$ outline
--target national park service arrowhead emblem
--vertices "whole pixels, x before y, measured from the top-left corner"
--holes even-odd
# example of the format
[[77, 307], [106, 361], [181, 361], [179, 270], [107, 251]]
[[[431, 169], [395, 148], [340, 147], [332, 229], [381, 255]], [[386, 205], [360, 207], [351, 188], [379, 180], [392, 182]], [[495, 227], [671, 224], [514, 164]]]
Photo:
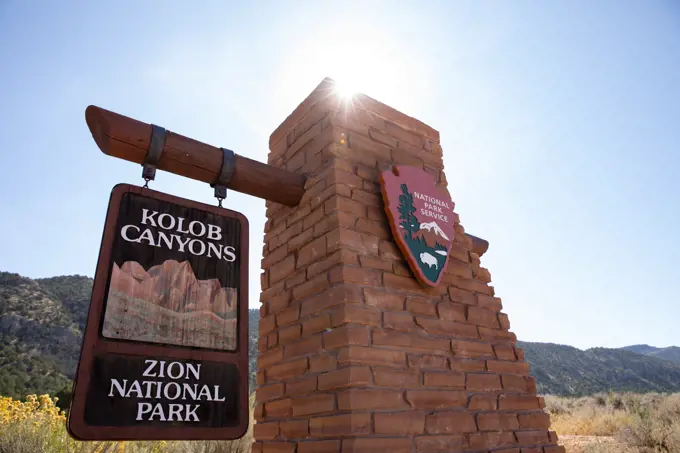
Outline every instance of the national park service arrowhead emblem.
[[454, 236], [454, 205], [448, 193], [437, 189], [431, 175], [421, 169], [407, 166], [396, 166], [389, 170], [383, 171], [380, 176], [380, 181], [385, 210], [388, 216], [393, 236], [417, 279], [422, 283], [429, 286], [436, 286], [440, 282], [448, 262], [449, 253]]

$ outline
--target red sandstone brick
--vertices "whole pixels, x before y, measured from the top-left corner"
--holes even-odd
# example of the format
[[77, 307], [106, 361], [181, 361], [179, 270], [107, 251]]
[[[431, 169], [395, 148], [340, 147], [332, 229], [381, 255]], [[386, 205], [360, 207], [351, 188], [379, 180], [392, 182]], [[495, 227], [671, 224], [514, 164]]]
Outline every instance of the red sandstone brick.
[[519, 414], [519, 426], [523, 429], [538, 429], [547, 431], [550, 427], [550, 418], [548, 414], [544, 412], [537, 412], [535, 413], [523, 414]]
[[406, 399], [413, 408], [418, 409], [427, 410], [450, 409], [456, 407], [465, 407], [467, 401], [467, 397], [465, 391], [430, 390], [406, 390]]
[[283, 345], [294, 341], [300, 338], [301, 334], [301, 325], [297, 324], [286, 327], [279, 330], [279, 343]]
[[503, 389], [507, 392], [517, 392], [535, 394], [536, 390], [535, 378], [528, 376], [506, 375], [502, 375], [501, 379], [502, 381]]
[[298, 235], [290, 239], [287, 243], [287, 248], [288, 252], [293, 252], [300, 249], [303, 246], [310, 243], [314, 237], [314, 230], [311, 228], [304, 231]]
[[473, 272], [471, 268], [469, 263], [455, 259], [450, 259], [446, 269], [446, 275], [453, 275], [464, 278], [473, 278]]
[[329, 289], [301, 303], [301, 318], [324, 311], [331, 307], [342, 304], [354, 304], [362, 302], [361, 291], [360, 289], [352, 286], [340, 285]]
[[514, 346], [515, 353], [517, 357], [517, 360], [522, 361], [526, 360], [525, 359], [525, 355], [523, 349], [515, 347]]
[[425, 419], [425, 412], [419, 411], [401, 411], [403, 412], [381, 413], [374, 414], [374, 427], [376, 434], [391, 434], [405, 436], [420, 434], [424, 433]]
[[302, 326], [302, 333], [303, 337], [310, 336], [317, 333], [321, 332], [331, 327], [331, 319], [329, 313], [321, 313], [321, 314], [310, 319], [303, 321]]
[[264, 412], [268, 418], [281, 418], [290, 417], [292, 414], [292, 400], [288, 398], [278, 400], [264, 403]]
[[271, 385], [258, 387], [256, 391], [256, 402], [264, 402], [276, 399], [282, 397], [284, 394], [284, 383], [278, 383]]
[[275, 296], [271, 297], [267, 303], [268, 310], [268, 314], [274, 314], [279, 312], [289, 305], [291, 298], [291, 291], [281, 289], [279, 293]]
[[404, 306], [405, 296], [402, 294], [390, 292], [381, 289], [373, 288], [364, 288], [364, 294], [365, 302], [367, 305], [382, 309], [391, 310], [402, 310]]
[[264, 370], [258, 370], [256, 376], [256, 381], [258, 385], [264, 385], [267, 381]]
[[296, 447], [296, 442], [268, 442], [262, 444], [262, 453], [295, 453]]
[[461, 371], [470, 373], [481, 372], [486, 371], [486, 363], [484, 360], [466, 359], [450, 359], [450, 369], [454, 371]]
[[511, 431], [519, 428], [518, 418], [516, 414], [498, 413], [483, 413], [477, 415], [477, 423], [480, 431]]
[[346, 346], [355, 345], [360, 345], [367, 346], [369, 342], [370, 329], [366, 327], [361, 327], [349, 325], [349, 326], [338, 327], [323, 333], [323, 337], [324, 347], [327, 349], [334, 349]]
[[328, 437], [353, 436], [365, 434], [369, 434], [371, 429], [371, 419], [370, 414], [345, 414], [341, 415], [335, 415], [310, 419], [310, 435], [314, 437]]
[[300, 379], [302, 380], [292, 381], [286, 382], [285, 387], [286, 396], [292, 397], [306, 395], [313, 392], [317, 390], [317, 376]]
[[262, 443], [260, 442], [254, 442], [252, 445], [251, 449], [251, 453], [262, 453]]
[[268, 315], [268, 316], [260, 318], [259, 325], [259, 334], [262, 335], [268, 333], [276, 328], [276, 323], [274, 315]]
[[308, 365], [306, 357], [290, 361], [277, 364], [270, 367], [266, 372], [267, 380], [285, 380], [293, 377], [302, 375], [307, 371]]
[[476, 326], [463, 323], [451, 322], [442, 320], [423, 317], [416, 317], [416, 323], [423, 328], [427, 332], [431, 334], [448, 335], [457, 337], [477, 339], [479, 336]]
[[323, 236], [316, 239], [304, 246], [298, 251], [297, 268], [303, 268], [315, 261], [326, 256], [327, 250], [327, 236]]
[[467, 318], [468, 322], [474, 325], [486, 327], [496, 329], [501, 329], [498, 321], [497, 314], [495, 311], [485, 309], [473, 306], [468, 307]]
[[428, 415], [426, 418], [426, 429], [428, 433], [435, 434], [447, 434], [468, 433], [477, 432], [477, 426], [473, 416], [465, 412], [439, 412], [432, 415]]
[[402, 312], [383, 312], [383, 325], [385, 329], [391, 329], [406, 332], [417, 332], [421, 330], [415, 323], [415, 318], [411, 314]]
[[297, 453], [340, 453], [340, 440], [325, 440], [323, 441], [312, 441], [298, 442]]
[[306, 271], [304, 269], [299, 271], [289, 278], [285, 279], [285, 285], [286, 289], [291, 289], [303, 283], [307, 280]]
[[258, 352], [264, 352], [268, 349], [267, 342], [267, 338], [265, 337], [262, 337], [258, 338]]
[[470, 448], [475, 450], [480, 449], [491, 448], [514, 445], [516, 444], [515, 437], [512, 432], [480, 432], [471, 434], [469, 438]]
[[331, 394], [318, 393], [312, 395], [300, 398], [296, 398], [292, 400], [292, 412], [294, 417], [298, 417], [316, 414], [320, 414], [335, 411], [335, 397]]
[[277, 263], [281, 262], [285, 258], [287, 258], [288, 254], [288, 249], [287, 244], [285, 244], [266, 254], [263, 258], [261, 262], [261, 267], [264, 269], [268, 269]]
[[257, 403], [254, 408], [254, 419], [259, 422], [264, 420], [265, 419], [264, 412], [264, 403]]
[[516, 359], [513, 347], [507, 344], [498, 344], [493, 347], [496, 357], [500, 360], [515, 361]]
[[403, 391], [399, 390], [365, 389], [348, 389], [338, 394], [338, 409], [342, 411], [371, 410], [385, 410], [406, 409], [410, 407], [403, 397]]
[[328, 289], [330, 285], [329, 286], [328, 276], [325, 274], [321, 274], [298, 286], [293, 289], [293, 300], [299, 300], [308, 297], [316, 293], [319, 293]]
[[476, 280], [461, 278], [457, 276], [447, 276], [447, 282], [450, 282], [450, 284], [462, 290], [483, 294], [489, 295], [493, 295], [494, 291], [493, 287], [487, 285], [483, 283]]
[[267, 336], [267, 340], [268, 346], [269, 348], [273, 348], [279, 345], [278, 340], [278, 333], [276, 332], [270, 332]]
[[353, 283], [375, 287], [382, 285], [382, 272], [367, 268], [363, 268], [344, 266], [339, 266], [331, 269], [329, 278], [331, 283], [332, 284], [340, 282]]
[[545, 444], [550, 443], [549, 435], [547, 430], [534, 430], [530, 431], [516, 431], [515, 433], [517, 440], [520, 445], [528, 445]]
[[454, 303], [450, 302], [442, 301], [437, 306], [438, 315], [440, 319], [447, 321], [452, 321], [465, 322], [467, 321], [465, 313], [466, 309], [466, 305], [458, 303]]
[[274, 422], [260, 423], [255, 423], [253, 426], [253, 433], [256, 439], [263, 440], [273, 440], [278, 436], [279, 432], [279, 421]]
[[314, 230], [314, 236], [318, 237], [328, 233], [328, 252], [334, 252], [340, 250], [337, 245], [336, 239], [340, 236], [340, 232], [334, 230], [340, 228], [353, 230], [357, 219], [356, 215], [342, 211], [335, 211], [325, 216], [322, 221], [315, 225]]
[[343, 368], [323, 374], [319, 375], [318, 380], [318, 384], [319, 390], [328, 390], [364, 386], [371, 383], [371, 373], [369, 367], [365, 366], [351, 366], [349, 367]]
[[444, 357], [433, 355], [420, 355], [408, 354], [408, 364], [409, 368], [414, 369], [420, 369], [443, 370], [447, 369], [448, 367], [447, 359]]
[[424, 372], [424, 385], [428, 387], [444, 387], [465, 389], [465, 374], [458, 372]]
[[339, 349], [338, 362], [341, 365], [350, 364], [386, 366], [396, 368], [404, 368], [406, 361], [404, 351], [379, 349], [375, 348], [358, 346], [350, 346]]
[[428, 338], [418, 335], [398, 332], [386, 331], [381, 331], [375, 330], [373, 333], [373, 344], [378, 345], [398, 347], [403, 350], [420, 350], [436, 354], [443, 355], [449, 354], [450, 348], [449, 340], [444, 340]]
[[477, 297], [477, 304], [479, 307], [488, 309], [496, 311], [500, 311], [502, 308], [502, 302], [500, 298], [495, 297], [483, 294], [479, 294], [475, 297]]
[[505, 330], [509, 330], [510, 328], [510, 324], [509, 319], [507, 314], [503, 313], [498, 313], [498, 318], [501, 329]]
[[400, 276], [385, 272], [383, 275], [383, 283], [386, 288], [391, 288], [410, 291], [421, 292], [423, 291], [423, 287], [412, 277], [408, 276]]
[[541, 447], [532, 447], [534, 448], [528, 447], [530, 448], [521, 448], [520, 453], [543, 453], [543, 448]]
[[370, 193], [356, 188], [352, 190], [352, 199], [361, 203], [365, 205], [370, 206], [381, 207], [383, 203], [381, 197], [375, 194]]
[[344, 228], [337, 228], [329, 233], [329, 241], [328, 243], [329, 251], [333, 252], [340, 248], [344, 248], [358, 252], [362, 254], [374, 255], [378, 256], [379, 244], [380, 238], [370, 235], [364, 234]]
[[368, 268], [381, 270], [388, 271], [392, 269], [392, 261], [383, 260], [377, 257], [365, 256], [360, 256], [359, 261], [362, 268]]
[[529, 375], [529, 364], [526, 362], [512, 362], [492, 360], [487, 360], [487, 371], [508, 374]]
[[415, 438], [417, 452], [422, 453], [460, 452], [467, 447], [468, 443], [464, 435], [457, 434], [455, 435], [419, 436]]
[[548, 433], [550, 441], [550, 443], [557, 443], [558, 441], [558, 437], [556, 432], [554, 431], [549, 431]]
[[293, 323], [298, 321], [300, 309], [299, 305], [294, 305], [296, 306], [291, 306], [285, 309], [280, 311], [276, 316], [276, 322], [279, 327], [285, 326]]
[[377, 368], [373, 367], [373, 377], [375, 385], [400, 388], [411, 388], [420, 386], [420, 373], [417, 371], [406, 371], [384, 368]]
[[283, 350], [280, 346], [269, 350], [258, 355], [257, 361], [257, 365], [258, 369], [264, 369], [270, 366], [280, 362], [283, 360]]
[[390, 147], [397, 147], [399, 141], [394, 137], [372, 129], [369, 133], [370, 138], [377, 141]]
[[502, 388], [500, 378], [497, 374], [474, 374], [468, 373], [466, 381], [466, 389], [470, 391], [486, 391], [501, 390]]
[[477, 305], [477, 297], [471, 292], [459, 289], [450, 285], [448, 288], [448, 294], [449, 298], [452, 302], [465, 304], [466, 305]]
[[483, 394], [479, 395], [472, 395], [469, 403], [467, 408], [471, 411], [496, 410], [498, 406], [497, 407], [498, 396], [493, 394]]
[[347, 250], [340, 249], [335, 251], [328, 257], [315, 262], [306, 267], [307, 277], [310, 278], [339, 264], [355, 266], [358, 264], [357, 253]]
[[[358, 201], [338, 195], [332, 195], [324, 204], [324, 210], [326, 215], [327, 215], [335, 211], [341, 211], [346, 212], [358, 218], [367, 218], [367, 213], [366, 206]], [[337, 188], [341, 186], [333, 186]]]
[[310, 372], [314, 373], [321, 372], [331, 371], [337, 369], [337, 358], [334, 354], [330, 353], [328, 354], [323, 354], [314, 356], [309, 359]]
[[309, 428], [309, 420], [289, 420], [285, 421], [280, 421], [280, 430], [281, 436], [285, 439], [293, 439], [304, 438], [308, 436]]
[[401, 253], [393, 241], [380, 241], [379, 246], [379, 253], [382, 258], [390, 260], [403, 260]]
[[321, 335], [315, 335], [317, 336], [310, 337], [285, 346], [284, 357], [286, 359], [307, 355], [316, 352], [322, 351], [323, 348], [322, 343]]
[[508, 343], [513, 344], [517, 341], [515, 333], [510, 332], [501, 330], [491, 329], [483, 327], [478, 327], [479, 332], [480, 336], [483, 340], [495, 343]]
[[489, 270], [483, 267], [479, 267], [474, 273], [474, 278], [484, 283], [490, 283], [492, 280]]
[[350, 304], [334, 307], [331, 312], [332, 326], [337, 327], [348, 323], [368, 326], [381, 326], [381, 312], [373, 308], [357, 304]]
[[437, 307], [432, 299], [414, 296], [409, 296], [406, 300], [406, 309], [413, 314], [417, 315], [432, 316], [437, 316]]
[[408, 438], [386, 438], [351, 438], [342, 440], [342, 453], [373, 453], [379, 451], [388, 451], [391, 453], [411, 453], [411, 440]]
[[460, 340], [451, 340], [452, 351], [456, 357], [467, 358], [489, 358], [487, 357], [495, 358], [495, 355], [493, 351], [492, 346], [487, 343], [476, 342]]
[[499, 410], [533, 410], [540, 409], [540, 405], [537, 397], [528, 395], [500, 395], [498, 400]]

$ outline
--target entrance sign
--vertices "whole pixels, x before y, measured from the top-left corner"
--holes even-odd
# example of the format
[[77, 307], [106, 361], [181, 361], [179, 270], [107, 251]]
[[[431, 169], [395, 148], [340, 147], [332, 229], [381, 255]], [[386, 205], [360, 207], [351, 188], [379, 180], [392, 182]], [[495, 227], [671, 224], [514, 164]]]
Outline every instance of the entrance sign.
[[69, 431], [74, 437], [85, 440], [158, 440], [236, 439], [244, 435], [249, 423], [248, 390], [247, 298], [248, 278], [248, 220], [240, 213], [179, 198], [144, 188], [122, 184], [113, 188], [105, 226], [69, 418]]
[[381, 190], [386, 211], [394, 238], [416, 278], [422, 283], [429, 286], [435, 286], [439, 283], [448, 263], [449, 253], [454, 236], [453, 202], [447, 192], [438, 190], [430, 174], [419, 168], [404, 166], [396, 166], [391, 170], [387, 170], [381, 173], [380, 178]]

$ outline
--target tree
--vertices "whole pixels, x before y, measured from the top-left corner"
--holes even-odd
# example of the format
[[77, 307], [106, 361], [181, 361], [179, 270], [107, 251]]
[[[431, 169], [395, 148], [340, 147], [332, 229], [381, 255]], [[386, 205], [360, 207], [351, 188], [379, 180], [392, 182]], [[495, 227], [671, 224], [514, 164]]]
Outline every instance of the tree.
[[413, 239], [413, 234], [419, 230], [420, 225], [415, 215], [416, 209], [413, 203], [413, 198], [409, 191], [406, 184], [401, 184], [401, 189], [402, 193], [399, 197], [399, 203], [398, 210], [400, 214], [401, 225], [406, 231], [406, 236], [409, 240]]

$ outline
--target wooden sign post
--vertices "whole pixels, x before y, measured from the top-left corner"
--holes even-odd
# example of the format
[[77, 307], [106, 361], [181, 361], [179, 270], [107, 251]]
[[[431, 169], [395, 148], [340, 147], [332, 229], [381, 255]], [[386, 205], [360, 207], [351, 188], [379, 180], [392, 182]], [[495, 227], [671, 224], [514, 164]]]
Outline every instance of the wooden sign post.
[[71, 435], [82, 440], [149, 440], [233, 439], [243, 436], [249, 424], [247, 335], [248, 283], [248, 222], [240, 213], [179, 198], [135, 186], [119, 185], [112, 191], [95, 279], [68, 425]]

